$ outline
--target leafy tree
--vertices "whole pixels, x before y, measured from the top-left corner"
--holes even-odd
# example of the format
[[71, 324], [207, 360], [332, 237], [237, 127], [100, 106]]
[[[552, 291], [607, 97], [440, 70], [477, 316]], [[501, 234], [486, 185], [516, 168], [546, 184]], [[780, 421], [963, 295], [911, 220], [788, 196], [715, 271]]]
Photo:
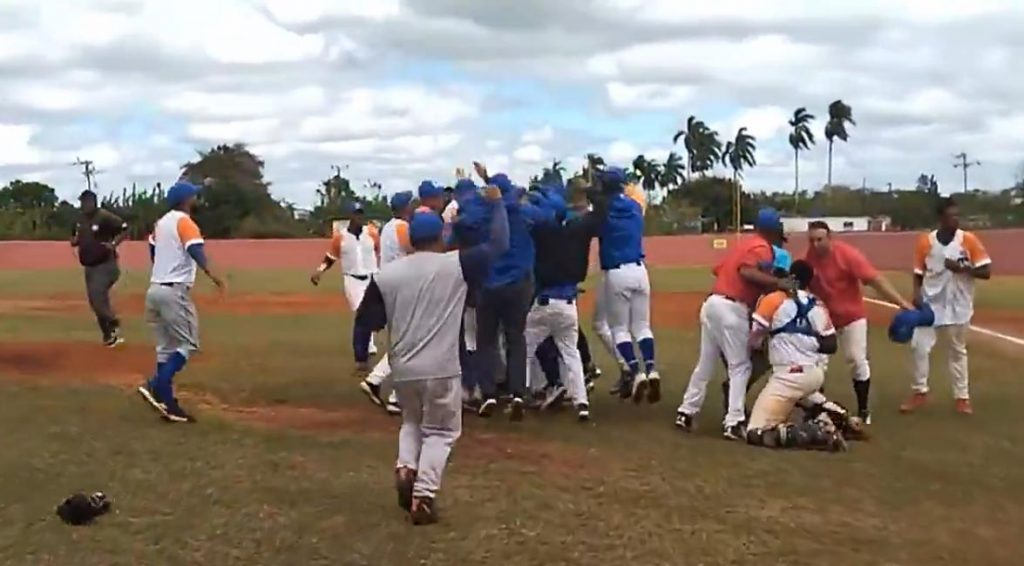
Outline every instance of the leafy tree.
[[794, 211], [799, 210], [800, 181], [799, 183], [799, 157], [800, 151], [809, 149], [811, 145], [815, 145], [815, 140], [814, 135], [810, 128], [810, 124], [815, 118], [815, 116], [807, 112], [806, 108], [800, 107], [794, 111], [793, 117], [788, 121], [789, 125], [792, 129], [789, 135], [788, 141], [794, 152]]
[[549, 167], [545, 167], [542, 173], [540, 180], [542, 182], [555, 182], [559, 184], [564, 184], [564, 173], [567, 171], [561, 161], [556, 159], [552, 161], [552, 163]]
[[734, 140], [728, 142], [721, 156], [722, 163], [732, 169], [732, 181], [734, 193], [734, 225], [738, 228], [741, 224], [739, 217], [742, 189], [739, 181], [742, 177], [742, 172], [745, 167], [752, 167], [756, 165], [756, 138], [747, 133], [747, 128], [741, 127], [737, 132]]
[[0, 189], [0, 208], [7, 210], [20, 211], [28, 211], [37, 209], [52, 210], [56, 207], [59, 201], [54, 188], [42, 183], [31, 181], [27, 182], [16, 179]]
[[824, 134], [828, 142], [828, 185], [832, 184], [833, 149], [835, 138], [847, 143], [849, 135], [846, 125], [857, 126], [852, 116], [852, 108], [841, 100], [835, 100], [829, 105], [828, 109], [829, 119], [824, 130]]

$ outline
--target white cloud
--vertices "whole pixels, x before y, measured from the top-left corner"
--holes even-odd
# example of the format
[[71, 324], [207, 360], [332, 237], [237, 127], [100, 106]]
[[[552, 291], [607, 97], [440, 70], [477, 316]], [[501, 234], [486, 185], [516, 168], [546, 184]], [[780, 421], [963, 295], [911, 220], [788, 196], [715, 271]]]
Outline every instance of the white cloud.
[[605, 85], [608, 98], [613, 106], [623, 109], [668, 109], [677, 108], [690, 101], [695, 93], [696, 88], [685, 85], [670, 85], [650, 83], [642, 84], [628, 84], [616, 81], [612, 81]]
[[554, 138], [554, 130], [549, 124], [533, 130], [528, 130], [521, 136], [521, 140], [523, 143], [530, 144], [542, 143], [550, 141]]
[[543, 148], [535, 144], [529, 144], [518, 148], [514, 151], [513, 156], [516, 160], [527, 163], [540, 163], [545, 157], [545, 152]]
[[30, 125], [16, 124], [0, 124], [0, 166], [37, 164], [43, 160], [43, 152], [32, 145], [31, 141], [36, 128]]
[[611, 143], [606, 151], [606, 161], [611, 164], [622, 166], [630, 163], [639, 153], [635, 145], [626, 140], [618, 140]]

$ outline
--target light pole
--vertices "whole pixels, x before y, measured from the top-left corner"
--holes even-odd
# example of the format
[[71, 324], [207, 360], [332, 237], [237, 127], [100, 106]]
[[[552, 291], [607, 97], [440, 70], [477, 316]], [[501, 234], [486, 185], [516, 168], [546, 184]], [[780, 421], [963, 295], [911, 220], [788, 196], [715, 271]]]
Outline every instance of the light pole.
[[962, 153], [952, 156], [959, 161], [952, 166], [955, 168], [961, 168], [963, 173], [963, 191], [965, 194], [968, 190], [968, 168], [978, 165], [981, 166], [981, 162], [976, 160], [969, 163], [966, 152], [960, 152]]

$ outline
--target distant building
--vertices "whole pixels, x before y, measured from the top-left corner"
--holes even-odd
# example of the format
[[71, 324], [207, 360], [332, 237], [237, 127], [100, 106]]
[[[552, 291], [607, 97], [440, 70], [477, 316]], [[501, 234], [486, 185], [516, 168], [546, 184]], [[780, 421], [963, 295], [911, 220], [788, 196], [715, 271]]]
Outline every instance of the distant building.
[[866, 216], [854, 217], [786, 217], [782, 219], [785, 232], [807, 232], [809, 222], [818, 221], [825, 221], [833, 232], [873, 231], [885, 231], [891, 228], [891, 220], [887, 217], [870, 217]]

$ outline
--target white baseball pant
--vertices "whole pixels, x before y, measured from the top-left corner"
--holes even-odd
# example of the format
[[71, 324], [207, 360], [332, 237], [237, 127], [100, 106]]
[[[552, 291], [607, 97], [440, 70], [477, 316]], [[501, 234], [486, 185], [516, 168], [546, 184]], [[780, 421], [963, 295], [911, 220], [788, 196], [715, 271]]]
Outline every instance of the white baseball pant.
[[641, 264], [627, 264], [606, 272], [605, 281], [605, 291], [607, 295], [608, 317], [614, 343], [617, 344], [638, 342], [644, 339], [653, 337], [650, 324], [650, 312], [651, 290], [647, 268]]
[[951, 376], [954, 399], [969, 399], [969, 380], [967, 347], [966, 343], [969, 324], [935, 327], [922, 327], [915, 330], [911, 344], [913, 353], [913, 390], [918, 393], [926, 393], [930, 390], [928, 384], [930, 364], [930, 354], [939, 339], [946, 344], [950, 376]]
[[[370, 282], [370, 277], [364, 279], [345, 274], [343, 278], [343, 289], [348, 303], [352, 312], [355, 313], [362, 301]], [[370, 355], [375, 355], [377, 351], [372, 333], [369, 345], [369, 351]]]
[[865, 381], [871, 378], [870, 366], [868, 359], [868, 321], [864, 319], [859, 319], [837, 330], [837, 336], [839, 347], [843, 354], [851, 376], [854, 381]]
[[748, 429], [759, 429], [781, 424], [787, 422], [792, 411], [798, 401], [819, 390], [824, 382], [824, 368], [813, 366], [774, 367], [770, 378], [758, 396], [751, 411]]
[[461, 434], [462, 424], [461, 376], [446, 378], [396, 382], [396, 389], [402, 410], [402, 424], [400, 428], [397, 467], [417, 471], [413, 493], [415, 497], [434, 497], [441, 484], [442, 479], [452, 448]]
[[584, 377], [584, 371], [578, 347], [578, 313], [574, 302], [558, 299], [550, 299], [546, 306], [535, 302], [528, 314], [525, 330], [525, 337], [527, 357], [527, 388], [532, 391], [545, 382], [539, 360], [535, 354], [539, 345], [550, 336], [559, 350], [563, 372], [563, 382], [574, 405], [587, 404], [588, 400]]
[[745, 397], [751, 373], [751, 366], [749, 345], [750, 329], [749, 309], [746, 305], [718, 295], [712, 295], [704, 301], [700, 311], [700, 354], [678, 411], [690, 415], [696, 415], [701, 410], [707, 391], [707, 387], [722, 356], [726, 359], [729, 381], [729, 394], [728, 407], [724, 420], [726, 427], [738, 424], [745, 419]]
[[621, 365], [625, 363], [617, 349], [612, 333], [608, 318], [608, 294], [606, 290], [606, 275], [603, 275], [601, 279], [594, 288], [596, 292], [592, 325], [593, 330], [608, 353], [612, 357]]

